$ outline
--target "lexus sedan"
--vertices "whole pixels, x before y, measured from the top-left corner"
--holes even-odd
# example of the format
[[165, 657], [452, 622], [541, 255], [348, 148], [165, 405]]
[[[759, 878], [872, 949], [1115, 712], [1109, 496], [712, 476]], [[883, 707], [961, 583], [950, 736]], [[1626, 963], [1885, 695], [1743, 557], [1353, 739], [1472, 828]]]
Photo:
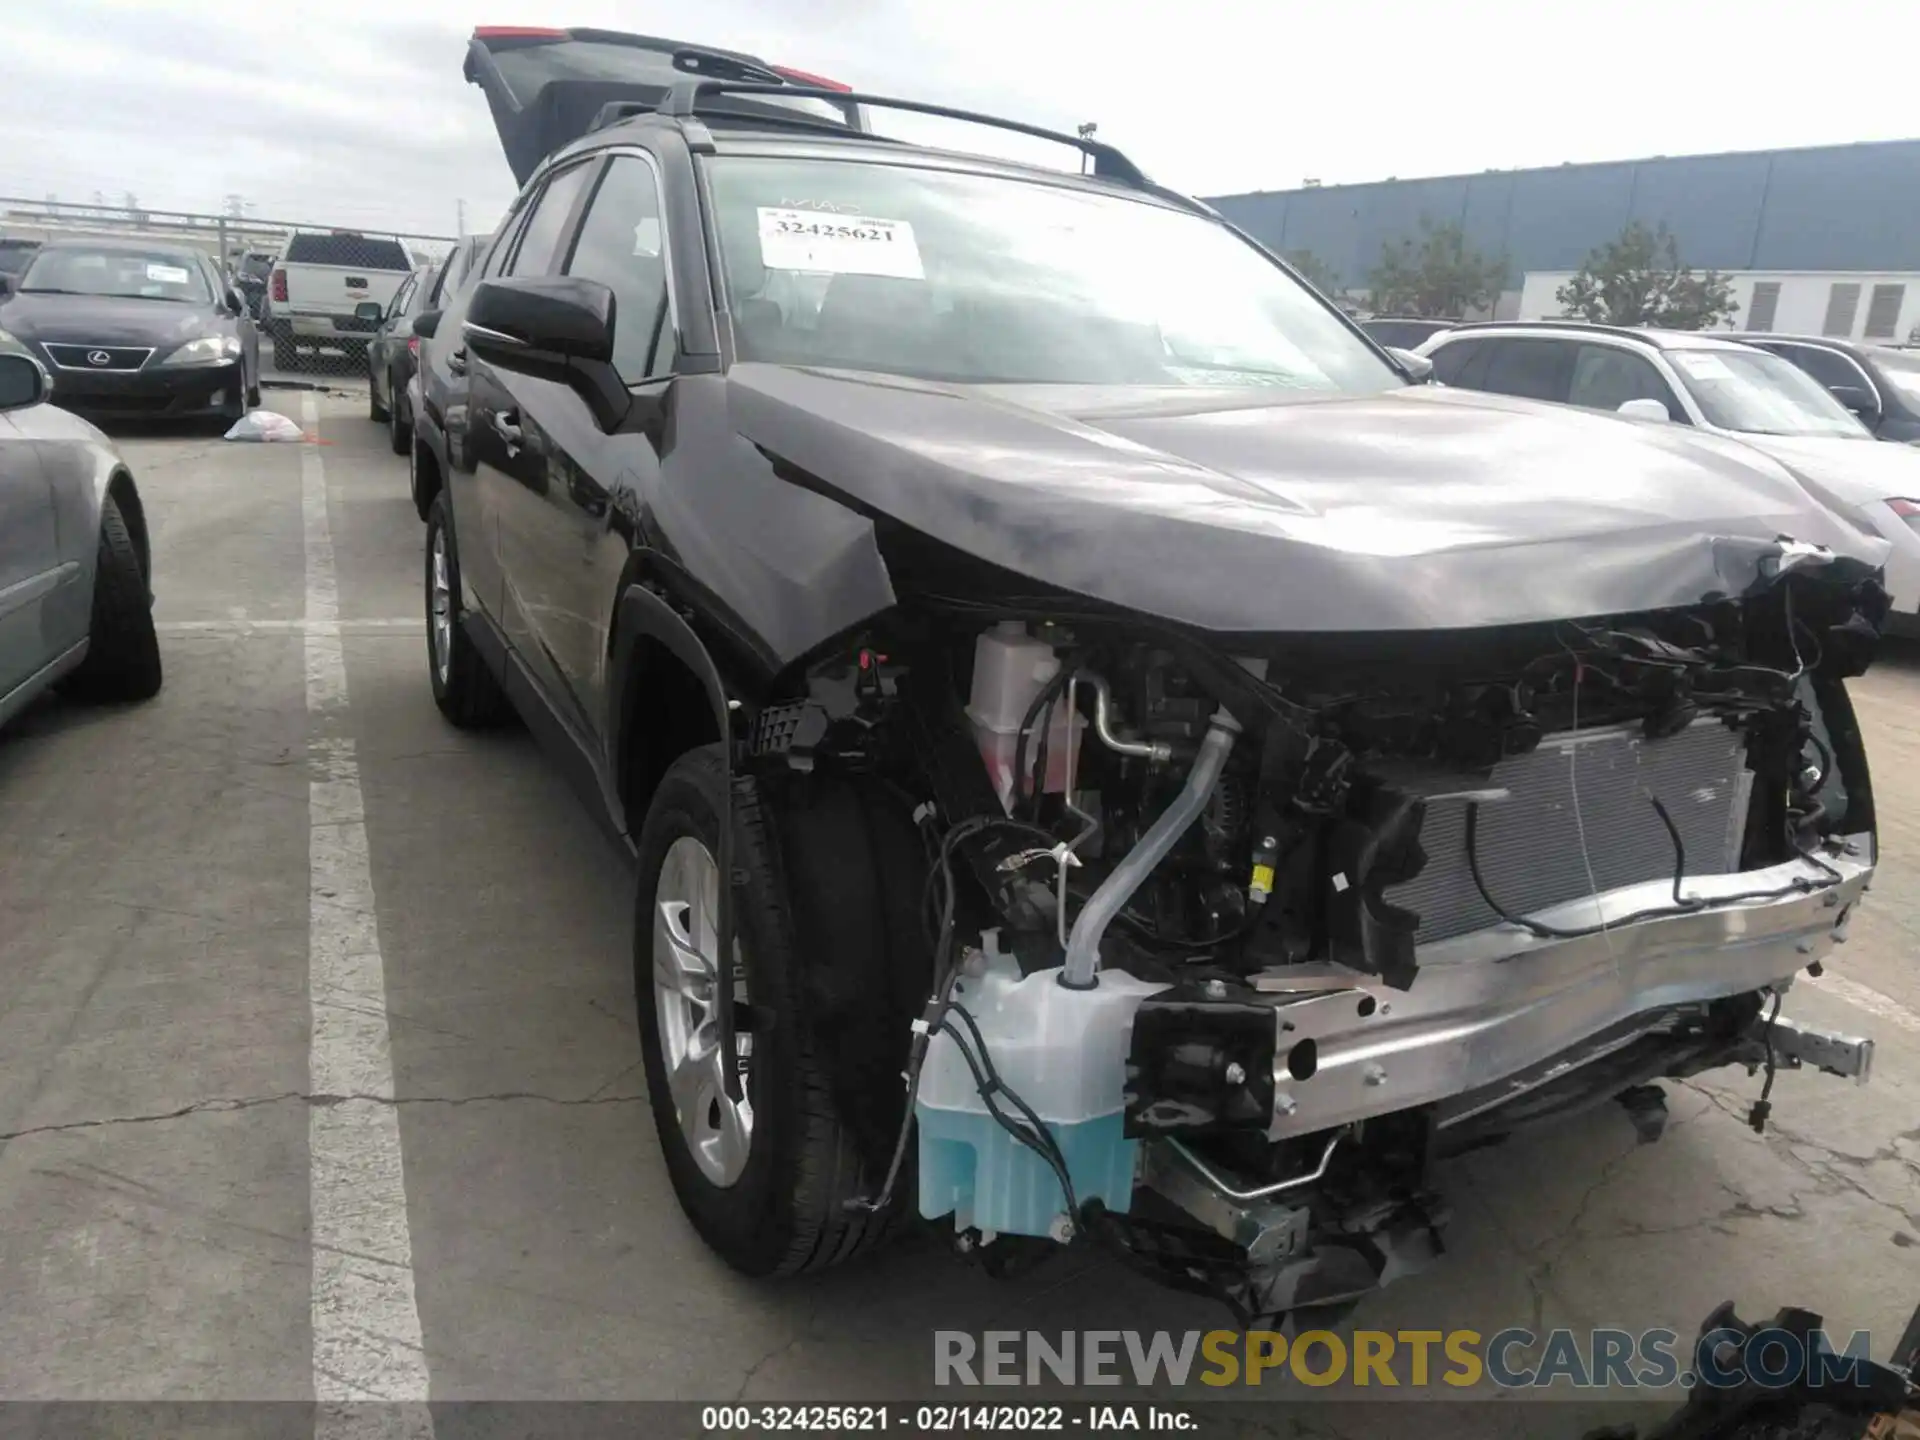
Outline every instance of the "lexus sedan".
[[238, 418], [259, 401], [258, 334], [241, 296], [223, 281], [211, 260], [194, 249], [148, 243], [86, 240], [48, 243], [29, 262], [0, 312], [0, 327], [24, 342], [56, 378], [63, 408], [98, 416], [165, 419]]

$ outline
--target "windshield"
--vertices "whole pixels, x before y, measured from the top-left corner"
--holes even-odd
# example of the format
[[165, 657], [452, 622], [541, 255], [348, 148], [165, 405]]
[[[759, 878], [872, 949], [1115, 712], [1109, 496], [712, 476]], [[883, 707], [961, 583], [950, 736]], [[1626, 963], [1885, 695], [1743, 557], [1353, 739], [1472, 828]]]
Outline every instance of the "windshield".
[[1311, 392], [1369, 393], [1399, 387], [1405, 381], [1309, 291], [1222, 225], [1157, 203], [1024, 180], [886, 164], [734, 156], [708, 162], [741, 358], [881, 372], [968, 383], [1268, 386]]
[[189, 254], [169, 251], [63, 246], [42, 249], [23, 273], [20, 286], [21, 293], [61, 293], [128, 298], [140, 298], [195, 304], [212, 302], [200, 268]]
[[1799, 368], [1775, 355], [1757, 349], [1669, 349], [1667, 357], [1711, 425], [1731, 431], [1776, 436], [1820, 436], [1871, 439], [1870, 432], [1819, 384]]
[[1909, 405], [1920, 409], [1920, 353], [1896, 350], [1889, 348], [1874, 348], [1870, 362], [1880, 376], [1899, 390]]

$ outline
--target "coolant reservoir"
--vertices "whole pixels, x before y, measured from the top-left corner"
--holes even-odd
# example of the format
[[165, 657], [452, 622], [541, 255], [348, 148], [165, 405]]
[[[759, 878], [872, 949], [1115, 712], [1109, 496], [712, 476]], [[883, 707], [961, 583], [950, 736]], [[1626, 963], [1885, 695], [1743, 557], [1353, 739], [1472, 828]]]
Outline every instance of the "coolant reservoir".
[[[1020, 730], [1030, 705], [1060, 669], [1053, 647], [1030, 635], [1022, 621], [1004, 621], [977, 637], [968, 712], [993, 788], [1009, 814], [1022, 785], [1015, 775]], [[1070, 717], [1063, 698], [1050, 707], [1047, 731], [1047, 765], [1041, 789], [1058, 794], [1065, 788], [1071, 758], [1086, 722], [1078, 714]], [[1029, 765], [1037, 758], [1039, 727], [1029, 742]]]
[[[1077, 991], [1060, 986], [1057, 967], [1025, 976], [1009, 955], [990, 956], [984, 975], [964, 975], [955, 987], [955, 1000], [973, 1016], [997, 1074], [1043, 1119], [1064, 1154], [1079, 1202], [1097, 1199], [1116, 1214], [1129, 1211], [1139, 1143], [1123, 1136], [1123, 1089], [1133, 1016], [1142, 999], [1168, 987], [1139, 980], [1119, 970], [1104, 970], [1095, 988]], [[917, 1098], [920, 1211], [928, 1219], [952, 1214], [956, 1228], [975, 1227], [985, 1234], [1046, 1235], [1067, 1204], [1053, 1168], [1003, 1129], [988, 1112], [968, 1065], [951, 1036], [935, 1033], [923, 1067]], [[1001, 1095], [1002, 1110], [1014, 1109]]]

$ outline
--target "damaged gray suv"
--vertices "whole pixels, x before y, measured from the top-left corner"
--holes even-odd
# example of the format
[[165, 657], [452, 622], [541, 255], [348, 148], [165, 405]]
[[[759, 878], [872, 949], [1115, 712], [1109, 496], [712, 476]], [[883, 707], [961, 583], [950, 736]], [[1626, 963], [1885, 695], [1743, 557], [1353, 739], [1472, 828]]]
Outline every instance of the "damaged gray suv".
[[1445, 1215], [1434, 1159], [1624, 1095], [1650, 1134], [1660, 1119], [1654, 1080], [1736, 1063], [1865, 1071], [1870, 1048], [1778, 1018], [1779, 995], [1841, 936], [1875, 866], [1874, 799], [1846, 682], [1866, 667], [1885, 616], [1884, 549], [1757, 451], [1505, 397], [1428, 387], [1247, 237], [1088, 139], [1080, 175], [879, 139], [868, 117], [909, 103], [850, 94], [735, 54], [605, 31], [481, 31], [469, 55], [525, 189], [475, 283], [433, 321], [450, 366], [416, 416], [415, 481], [426, 509], [430, 685], [448, 719], [464, 727], [522, 713], [637, 857], [634, 972], [650, 1100], [675, 1192], [701, 1236], [741, 1271], [785, 1274], [845, 1261], [916, 1213], [992, 1266], [1080, 1243], [1253, 1316], [1347, 1301], [1433, 1257]]

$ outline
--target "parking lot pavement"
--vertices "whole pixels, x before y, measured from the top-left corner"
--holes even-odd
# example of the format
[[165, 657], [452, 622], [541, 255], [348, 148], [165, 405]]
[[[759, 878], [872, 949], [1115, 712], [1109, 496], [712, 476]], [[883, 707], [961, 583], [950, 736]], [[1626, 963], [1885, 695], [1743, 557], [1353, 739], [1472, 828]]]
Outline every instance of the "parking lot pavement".
[[[457, 1399], [926, 1397], [935, 1329], [1216, 1328], [1221, 1313], [1076, 1253], [1017, 1281], [993, 1281], [921, 1236], [855, 1268], [785, 1287], [745, 1282], [710, 1258], [675, 1208], [644, 1105], [634, 1028], [626, 867], [525, 733], [464, 736], [442, 724], [425, 686], [420, 533], [398, 461], [353, 398], [317, 398], [321, 446], [241, 446], [200, 438], [128, 441], [152, 522], [167, 687], [155, 703], [116, 711], [43, 703], [0, 739], [0, 1295], [0, 1396], [286, 1398], [365, 1393]], [[1920, 662], [1897, 654], [1857, 687], [1878, 781], [1885, 856], [1873, 896], [1822, 983], [1796, 986], [1786, 1013], [1881, 1041], [1872, 1086], [1783, 1074], [1765, 1137], [1743, 1123], [1758, 1083], [1736, 1072], [1669, 1087], [1673, 1119], [1661, 1144], [1638, 1147], [1623, 1115], [1606, 1108], [1551, 1135], [1454, 1161], [1446, 1178], [1457, 1210], [1444, 1263], [1369, 1300], [1348, 1323], [1373, 1329], [1660, 1324], [1689, 1335], [1713, 1304], [1733, 1298], [1744, 1316], [1802, 1304], [1890, 1346], [1920, 1289], [1920, 874]], [[302, 494], [322, 506], [331, 588], [314, 586], [316, 520]], [[332, 604], [345, 690], [327, 678], [332, 631], [304, 623]], [[322, 1086], [320, 1072], [383, 1076], [391, 1089]], [[1556, 1407], [1554, 1433], [1578, 1433], [1582, 1406]], [[364, 1323], [359, 1307], [386, 1307], [398, 1329]], [[1425, 1411], [1406, 1423], [1445, 1431], [1448, 1417]]]

